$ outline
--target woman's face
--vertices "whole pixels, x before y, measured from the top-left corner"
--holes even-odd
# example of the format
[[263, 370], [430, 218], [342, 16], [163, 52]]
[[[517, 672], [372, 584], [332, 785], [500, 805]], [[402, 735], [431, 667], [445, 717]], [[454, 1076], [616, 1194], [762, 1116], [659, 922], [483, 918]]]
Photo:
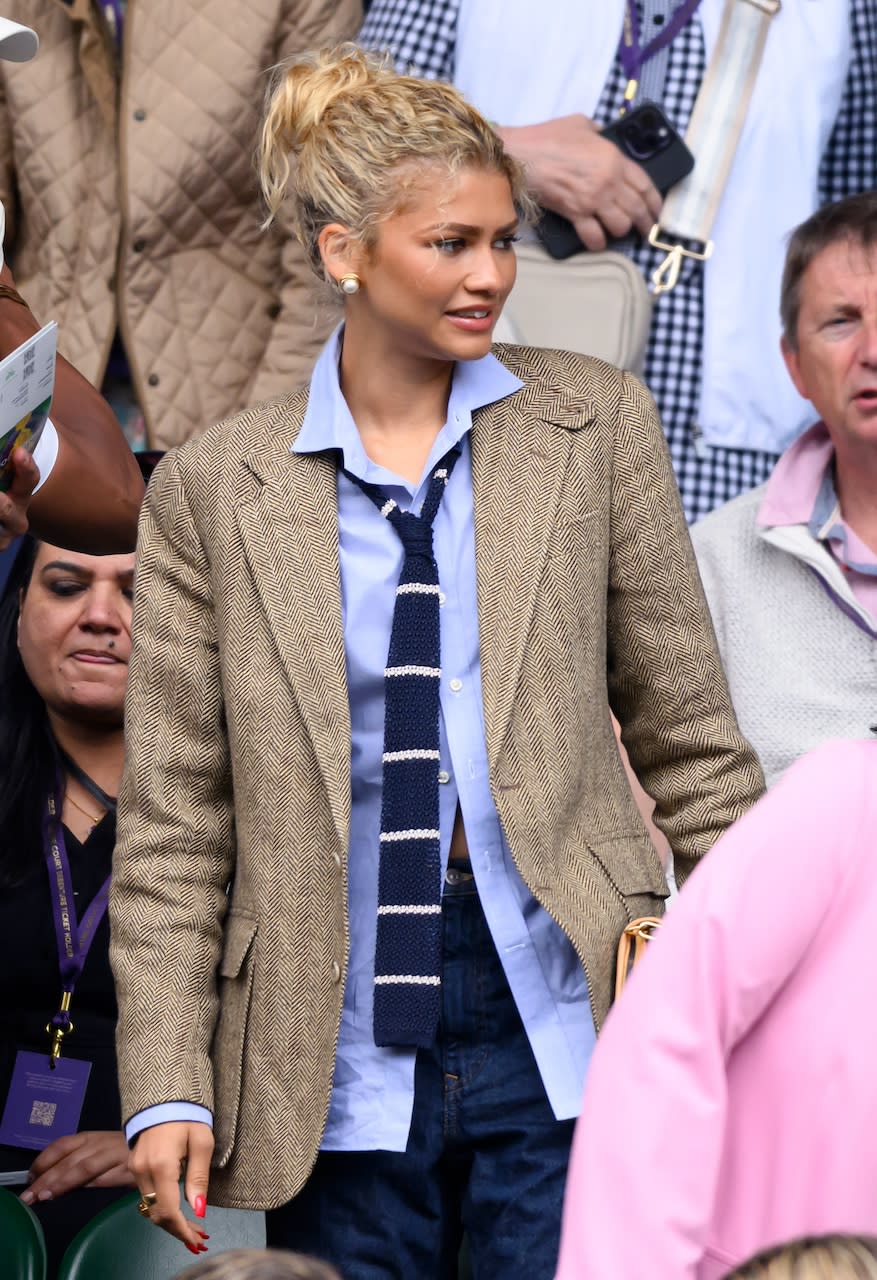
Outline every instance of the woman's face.
[[41, 542], [38, 548], [31, 580], [21, 600], [18, 634], [19, 651], [29, 678], [51, 712], [64, 719], [118, 726], [121, 722], [131, 644], [131, 611], [135, 555], [98, 556], [82, 555]]
[[361, 330], [373, 337], [381, 334], [393, 350], [417, 357], [455, 361], [477, 359], [489, 352], [494, 328], [516, 276], [514, 245], [518, 222], [509, 183], [503, 174], [470, 167], [451, 177], [441, 166], [416, 181], [404, 209], [378, 225], [376, 244], [357, 267], [363, 286], [354, 301]]

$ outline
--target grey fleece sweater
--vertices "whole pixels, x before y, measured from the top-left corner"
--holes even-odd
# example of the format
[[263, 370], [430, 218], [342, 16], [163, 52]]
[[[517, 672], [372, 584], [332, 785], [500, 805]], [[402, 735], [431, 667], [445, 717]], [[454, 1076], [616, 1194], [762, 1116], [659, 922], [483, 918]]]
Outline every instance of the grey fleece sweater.
[[764, 495], [764, 485], [719, 508], [693, 527], [692, 538], [741, 729], [758, 753], [769, 786], [798, 757], [829, 738], [868, 738], [877, 722], [877, 622], [855, 598], [836, 559], [803, 525], [771, 529], [757, 527], [756, 517]]

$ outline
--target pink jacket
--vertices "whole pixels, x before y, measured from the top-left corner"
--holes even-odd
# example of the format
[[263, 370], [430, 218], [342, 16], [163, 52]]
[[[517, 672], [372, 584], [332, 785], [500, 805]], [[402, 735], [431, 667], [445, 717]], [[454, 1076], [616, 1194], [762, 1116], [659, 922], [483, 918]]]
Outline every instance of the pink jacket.
[[723, 837], [691, 878], [606, 1026], [592, 1063], [570, 1163], [558, 1280], [716, 1280], [762, 1247], [809, 1232], [877, 1230], [877, 742], [831, 742], [797, 762], [777, 786]]

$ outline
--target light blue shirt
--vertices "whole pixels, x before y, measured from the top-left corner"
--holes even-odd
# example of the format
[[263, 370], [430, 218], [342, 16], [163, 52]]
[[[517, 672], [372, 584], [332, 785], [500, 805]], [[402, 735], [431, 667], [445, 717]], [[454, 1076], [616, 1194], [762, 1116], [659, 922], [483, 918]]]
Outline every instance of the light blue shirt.
[[[557, 1120], [578, 1115], [585, 1074], [595, 1040], [586, 979], [571, 942], [531, 895], [513, 863], [490, 792], [481, 692], [471, 460], [468, 439], [473, 410], [514, 393], [523, 385], [493, 355], [456, 365], [445, 425], [436, 438], [417, 486], [370, 461], [338, 384], [341, 335], [337, 331], [322, 353], [312, 375], [308, 408], [293, 453], [339, 450], [344, 468], [359, 478], [385, 486], [402, 509], [420, 510], [433, 466], [455, 443], [463, 444], [434, 523], [434, 544], [440, 584], [441, 665], [440, 822], [442, 862], [446, 865], [456, 810], [460, 806], [479, 895], [488, 925]], [[349, 964], [329, 1116], [322, 1145], [324, 1150], [405, 1150], [413, 1108], [415, 1051], [375, 1046], [372, 1023], [384, 717], [384, 672], [403, 551], [397, 534], [359, 487], [339, 471], [338, 494], [341, 593], [352, 731], [351, 758], [352, 811], [349, 856]], [[168, 1118], [158, 1106], [129, 1121], [128, 1135]], [[190, 1118], [203, 1120], [210, 1113], [194, 1107]]]

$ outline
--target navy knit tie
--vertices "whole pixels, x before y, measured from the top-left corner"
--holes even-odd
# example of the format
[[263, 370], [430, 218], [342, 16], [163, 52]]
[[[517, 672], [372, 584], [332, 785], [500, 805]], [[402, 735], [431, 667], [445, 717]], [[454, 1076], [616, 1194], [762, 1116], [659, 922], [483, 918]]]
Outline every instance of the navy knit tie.
[[440, 670], [439, 581], [433, 550], [433, 522], [460, 450], [456, 446], [437, 463], [419, 516], [401, 510], [384, 489], [346, 473], [366, 494], [398, 533], [405, 553], [397, 590], [385, 676], [385, 713], [374, 1003], [374, 1039], [379, 1046], [428, 1046], [434, 1038], [440, 1010], [441, 952], [441, 884], [439, 820]]

